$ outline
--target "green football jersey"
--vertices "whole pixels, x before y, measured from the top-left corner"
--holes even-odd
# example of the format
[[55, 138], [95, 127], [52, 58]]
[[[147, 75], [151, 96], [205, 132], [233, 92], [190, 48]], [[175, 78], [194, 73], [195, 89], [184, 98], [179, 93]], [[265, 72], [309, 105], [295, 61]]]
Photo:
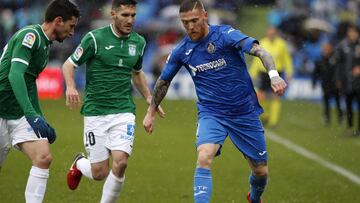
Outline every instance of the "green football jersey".
[[131, 87], [132, 71], [140, 71], [142, 67], [142, 59], [146, 43], [143, 37], [135, 32], [131, 32], [127, 37], [119, 37], [113, 29], [112, 25], [94, 30], [86, 34], [81, 43], [69, 58], [70, 62], [76, 67], [86, 62], [86, 77], [85, 96], [84, 103], [81, 109], [81, 113], [86, 116], [95, 116], [129, 112], [135, 114], [135, 105], [132, 98]]
[[[15, 33], [4, 48], [0, 60], [0, 117], [6, 119], [18, 119], [24, 115], [29, 116], [42, 115], [41, 109], [39, 104], [36, 83], [36, 79], [46, 66], [48, 61], [50, 41], [42, 29], [41, 25], [32, 25], [25, 27]], [[20, 95], [15, 96], [13, 89], [16, 85], [10, 83], [9, 78], [12, 72], [11, 69], [19, 68], [19, 65], [27, 67], [24, 74], [24, 79], [27, 90], [27, 96], [25, 91]]]

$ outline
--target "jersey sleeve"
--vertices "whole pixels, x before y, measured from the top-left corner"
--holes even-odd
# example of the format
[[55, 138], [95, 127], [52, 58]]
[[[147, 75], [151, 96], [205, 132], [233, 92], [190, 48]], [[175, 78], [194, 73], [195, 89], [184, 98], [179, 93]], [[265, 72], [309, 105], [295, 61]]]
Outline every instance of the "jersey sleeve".
[[244, 34], [239, 30], [237, 30], [229, 26], [223, 30], [223, 33], [225, 37], [225, 43], [235, 48], [240, 51], [247, 53], [249, 53], [252, 47], [253, 43], [255, 43], [259, 44], [258, 40], [255, 39]]
[[159, 78], [162, 80], [169, 81], [171, 81], [177, 73], [181, 67], [182, 65], [177, 54], [176, 49], [174, 49], [169, 55], [166, 62], [165, 66], [163, 69]]
[[142, 46], [140, 55], [138, 60], [136, 64], [133, 68], [134, 71], [139, 72], [142, 68], [143, 58], [144, 52], [146, 45], [145, 39], [143, 45], [144, 46]]
[[33, 30], [25, 30], [17, 35], [13, 46], [11, 60], [12, 64], [18, 62], [22, 63], [27, 66], [28, 66], [33, 52], [40, 47], [40, 39], [38, 34]]
[[9, 75], [9, 81], [15, 96], [19, 104], [23, 111], [25, 116], [34, 116], [38, 115], [36, 112], [29, 99], [26, 84], [24, 79], [24, 75], [29, 64], [33, 52], [40, 47], [40, 39], [36, 32], [32, 30], [27, 30], [20, 33], [16, 36], [16, 41], [14, 42], [13, 49], [11, 57], [11, 65]]
[[36, 116], [38, 115], [35, 110], [30, 101], [26, 85], [24, 78], [24, 73], [25, 73], [28, 66], [21, 62], [13, 62], [11, 66], [11, 67], [8, 78], [14, 94], [18, 103], [22, 109], [24, 113], [25, 116]]
[[80, 66], [96, 54], [97, 48], [96, 39], [94, 35], [90, 32], [89, 33], [85, 35], [81, 42], [74, 52], [69, 58], [69, 61], [76, 67]]

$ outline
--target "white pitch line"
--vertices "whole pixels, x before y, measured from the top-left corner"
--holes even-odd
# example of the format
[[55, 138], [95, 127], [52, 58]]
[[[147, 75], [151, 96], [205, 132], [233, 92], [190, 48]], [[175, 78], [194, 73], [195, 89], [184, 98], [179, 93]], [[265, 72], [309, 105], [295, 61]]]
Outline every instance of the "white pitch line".
[[360, 178], [359, 176], [344, 168], [340, 166], [325, 160], [321, 157], [314, 153], [294, 143], [273, 133], [274, 132], [267, 131], [266, 136], [266, 137], [275, 142], [282, 145], [291, 150], [299, 154], [300, 155], [305, 157], [318, 163], [326, 168], [327, 168], [333, 171], [346, 178], [352, 182], [360, 186]]

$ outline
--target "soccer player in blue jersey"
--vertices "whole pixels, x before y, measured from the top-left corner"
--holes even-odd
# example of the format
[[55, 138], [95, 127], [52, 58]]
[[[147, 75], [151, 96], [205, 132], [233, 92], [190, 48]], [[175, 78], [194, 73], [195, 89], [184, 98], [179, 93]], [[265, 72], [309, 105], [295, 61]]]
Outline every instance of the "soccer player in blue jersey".
[[221, 147], [228, 135], [233, 143], [246, 158], [251, 169], [249, 180], [250, 184], [250, 191], [247, 197], [250, 203], [261, 203], [261, 196], [267, 183], [268, 175], [268, 168], [267, 164], [268, 156], [265, 141], [264, 130], [258, 116], [264, 111], [259, 104], [246, 66], [244, 53], [259, 57], [267, 70], [270, 78], [273, 91], [279, 96], [283, 95], [287, 85], [277, 72], [271, 55], [259, 45], [258, 41], [227, 25], [216, 26], [208, 25], [208, 15], [200, 0], [183, 0], [179, 11], [181, 20], [188, 34], [173, 50], [155, 86], [153, 98], [143, 122], [144, 128], [149, 133], [153, 132], [156, 110], [162, 100], [165, 96], [171, 81], [181, 67], [185, 67], [191, 75], [196, 88], [198, 99], [198, 124], [196, 145], [198, 154], [197, 163], [194, 178], [194, 203], [209, 203], [212, 190], [212, 181], [211, 168], [214, 157], [220, 154]]

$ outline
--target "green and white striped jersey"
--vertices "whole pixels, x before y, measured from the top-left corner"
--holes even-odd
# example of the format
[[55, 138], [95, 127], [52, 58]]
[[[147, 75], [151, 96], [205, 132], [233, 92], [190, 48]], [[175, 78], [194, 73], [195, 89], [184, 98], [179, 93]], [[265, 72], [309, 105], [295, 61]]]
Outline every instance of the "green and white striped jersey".
[[[42, 115], [41, 109], [39, 104], [37, 92], [36, 79], [46, 66], [48, 61], [50, 41], [42, 29], [41, 25], [31, 25], [23, 28], [15, 33], [4, 48], [0, 60], [0, 117], [6, 119], [17, 119], [23, 116], [24, 114], [28, 116]], [[19, 68], [19, 66], [27, 66], [24, 75], [24, 80], [26, 85], [28, 96], [25, 91], [23, 95], [16, 95], [19, 97], [25, 97], [21, 99], [16, 98], [12, 86], [8, 78], [12, 71], [11, 69]]]
[[128, 36], [123, 37], [119, 37], [114, 30], [113, 24], [105, 27], [94, 30], [87, 33], [73, 54], [68, 58], [76, 67], [86, 62], [86, 76], [85, 97], [81, 112], [84, 116], [95, 116], [129, 112], [135, 114], [135, 105], [132, 98], [131, 89], [131, 85], [132, 71], [140, 71], [142, 67], [142, 59], [146, 43], [143, 37], [135, 32], [131, 32]]

